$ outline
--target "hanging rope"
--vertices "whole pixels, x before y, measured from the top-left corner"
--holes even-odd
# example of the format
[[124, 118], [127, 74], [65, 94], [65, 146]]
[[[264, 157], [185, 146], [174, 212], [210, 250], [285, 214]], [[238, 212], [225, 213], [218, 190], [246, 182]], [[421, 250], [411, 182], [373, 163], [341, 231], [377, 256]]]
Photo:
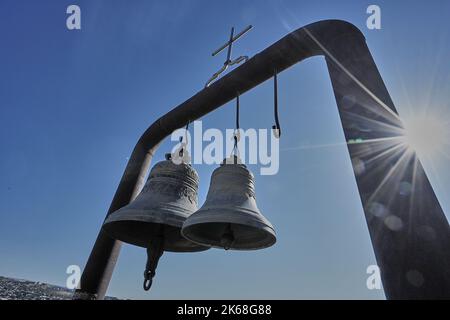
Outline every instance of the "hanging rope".
[[272, 126], [273, 131], [274, 135], [277, 139], [279, 139], [281, 135], [281, 129], [279, 121], [278, 112], [278, 95], [277, 76], [277, 72], [275, 69], [274, 74], [274, 109], [275, 125]]

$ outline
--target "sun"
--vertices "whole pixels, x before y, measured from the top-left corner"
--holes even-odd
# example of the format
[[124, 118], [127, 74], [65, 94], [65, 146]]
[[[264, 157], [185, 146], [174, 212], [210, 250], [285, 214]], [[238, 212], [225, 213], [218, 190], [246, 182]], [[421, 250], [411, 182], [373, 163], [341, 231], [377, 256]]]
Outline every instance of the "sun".
[[405, 143], [411, 151], [415, 151], [419, 157], [434, 158], [440, 154], [448, 144], [450, 133], [449, 125], [445, 121], [434, 115], [422, 114], [424, 115], [415, 115], [405, 119], [403, 119], [404, 129], [404, 141]]

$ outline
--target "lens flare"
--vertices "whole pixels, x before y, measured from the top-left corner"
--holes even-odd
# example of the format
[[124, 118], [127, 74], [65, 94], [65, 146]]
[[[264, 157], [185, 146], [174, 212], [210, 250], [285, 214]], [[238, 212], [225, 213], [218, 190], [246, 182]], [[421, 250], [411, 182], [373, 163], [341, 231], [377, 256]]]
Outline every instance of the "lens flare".
[[450, 131], [447, 123], [435, 116], [427, 115], [421, 115], [404, 119], [404, 142], [409, 148], [417, 153], [419, 157], [433, 158], [443, 150], [450, 136]]

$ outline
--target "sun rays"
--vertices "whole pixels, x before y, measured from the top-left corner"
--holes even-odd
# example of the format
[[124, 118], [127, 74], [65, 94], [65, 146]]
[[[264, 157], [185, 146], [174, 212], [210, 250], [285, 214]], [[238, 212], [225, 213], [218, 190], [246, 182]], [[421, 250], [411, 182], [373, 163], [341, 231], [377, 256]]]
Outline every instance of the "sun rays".
[[405, 143], [418, 153], [419, 157], [433, 159], [440, 155], [448, 157], [448, 153], [450, 148], [449, 137], [450, 139], [450, 131], [448, 123], [439, 118], [438, 115], [428, 114], [420, 114], [404, 119], [405, 127], [404, 135], [405, 139]]
[[[368, 222], [373, 223], [371, 233], [373, 237], [382, 237], [386, 228], [394, 233], [407, 232], [419, 232], [421, 227], [417, 227], [417, 220], [423, 219], [423, 215], [442, 211], [427, 175], [439, 183], [450, 157], [450, 105], [445, 101], [439, 101], [429, 92], [423, 83], [418, 90], [410, 90], [410, 97], [399, 102], [401, 114], [399, 116], [370, 55], [362, 57], [352, 56], [354, 52], [350, 50], [344, 54], [331, 45], [328, 49], [311, 31], [305, 28], [305, 32], [321, 50], [325, 56], [332, 82], [346, 141], [334, 143], [310, 144], [281, 149], [281, 151], [288, 151], [339, 148], [346, 146], [349, 150], [353, 171], [356, 177], [359, 192]], [[424, 102], [413, 95], [423, 96]], [[412, 106], [404, 102], [415, 102]]]

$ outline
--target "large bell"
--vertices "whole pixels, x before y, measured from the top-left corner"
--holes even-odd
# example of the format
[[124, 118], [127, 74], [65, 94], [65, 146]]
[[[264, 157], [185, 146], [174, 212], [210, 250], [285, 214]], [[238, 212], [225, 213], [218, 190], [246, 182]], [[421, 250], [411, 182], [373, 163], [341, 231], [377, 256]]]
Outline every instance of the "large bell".
[[147, 181], [141, 192], [134, 201], [109, 215], [103, 225], [104, 230], [114, 238], [138, 246], [149, 248], [157, 242], [162, 244], [162, 250], [176, 252], [189, 252], [205, 250], [209, 248], [190, 242], [181, 236], [180, 231], [183, 223], [187, 217], [197, 210], [198, 195], [197, 197], [199, 180], [196, 172], [191, 165], [185, 163], [174, 164], [167, 155], [166, 160], [158, 163], [152, 168]]
[[273, 226], [260, 212], [256, 204], [254, 182], [254, 176], [238, 158], [235, 156], [224, 160], [220, 167], [213, 172], [206, 201], [202, 207], [184, 222], [181, 234], [186, 238], [196, 243], [209, 246], [227, 249], [246, 250], [262, 249], [270, 246], [277, 242]]

